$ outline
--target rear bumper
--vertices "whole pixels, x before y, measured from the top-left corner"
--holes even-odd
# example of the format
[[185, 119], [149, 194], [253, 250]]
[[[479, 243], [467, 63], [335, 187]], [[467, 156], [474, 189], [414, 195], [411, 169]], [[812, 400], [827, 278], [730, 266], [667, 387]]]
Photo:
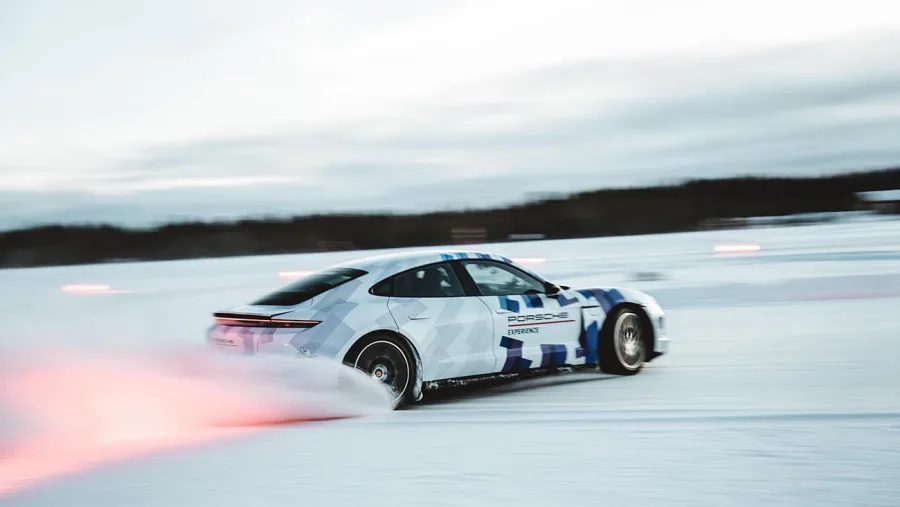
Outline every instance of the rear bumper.
[[255, 327], [235, 326], [213, 325], [207, 330], [206, 337], [207, 344], [215, 349], [227, 352], [250, 355], [260, 353], [264, 354], [297, 355], [299, 351], [292, 345], [292, 341], [299, 331], [295, 329], [279, 329], [268, 327], [259, 328]]

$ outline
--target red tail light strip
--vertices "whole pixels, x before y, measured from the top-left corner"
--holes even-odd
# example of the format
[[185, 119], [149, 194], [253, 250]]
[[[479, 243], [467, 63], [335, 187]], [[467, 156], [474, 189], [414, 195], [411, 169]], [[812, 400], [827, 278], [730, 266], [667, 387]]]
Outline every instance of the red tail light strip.
[[216, 319], [216, 324], [223, 326], [238, 327], [288, 328], [310, 328], [320, 323], [319, 321], [301, 320], [274, 319], [263, 317], [237, 315], [233, 314], [226, 315], [218, 314], [213, 314]]

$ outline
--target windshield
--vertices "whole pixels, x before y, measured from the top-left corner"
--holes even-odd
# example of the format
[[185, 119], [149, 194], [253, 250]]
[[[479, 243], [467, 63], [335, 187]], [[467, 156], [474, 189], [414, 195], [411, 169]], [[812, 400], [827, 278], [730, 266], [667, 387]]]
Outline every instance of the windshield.
[[270, 306], [294, 306], [365, 274], [365, 271], [349, 268], [340, 268], [322, 271], [303, 278], [277, 291], [266, 296], [251, 304]]

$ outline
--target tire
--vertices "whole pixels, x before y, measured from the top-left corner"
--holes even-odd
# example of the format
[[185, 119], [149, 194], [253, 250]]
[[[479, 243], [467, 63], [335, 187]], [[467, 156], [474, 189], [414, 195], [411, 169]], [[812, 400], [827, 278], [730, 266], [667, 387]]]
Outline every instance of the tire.
[[638, 311], [628, 307], [624, 307], [609, 315], [599, 338], [598, 349], [598, 362], [601, 370], [606, 373], [621, 375], [634, 375], [641, 371], [650, 354], [652, 331], [643, 315]]
[[416, 375], [416, 366], [412, 355], [405, 344], [391, 336], [377, 335], [366, 341], [350, 364], [354, 368], [385, 384], [392, 397], [392, 408], [396, 410], [411, 403]]

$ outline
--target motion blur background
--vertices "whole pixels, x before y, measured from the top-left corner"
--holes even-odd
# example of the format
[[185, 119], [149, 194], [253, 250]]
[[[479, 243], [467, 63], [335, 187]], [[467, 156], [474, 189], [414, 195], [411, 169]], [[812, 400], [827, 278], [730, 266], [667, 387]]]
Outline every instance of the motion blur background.
[[[644, 505], [895, 505], [900, 491], [900, 319], [896, 319], [900, 274], [900, 4], [891, 0], [644, 0], [470, 1], [0, 0], [0, 342], [3, 390], [67, 429], [48, 435], [0, 434], [0, 498], [12, 505], [72, 505], [275, 504], [355, 505], [381, 496], [399, 505], [593, 504], [600, 499]], [[540, 383], [390, 414], [319, 397], [302, 388], [249, 404], [258, 391], [222, 400], [205, 383], [173, 379], [171, 365], [195, 364], [193, 355], [164, 355], [136, 376], [114, 366], [149, 349], [200, 345], [211, 312], [247, 300], [331, 263], [392, 249], [460, 245], [517, 257], [558, 282], [574, 285], [626, 285], [650, 292], [669, 313], [673, 352], [631, 380]], [[298, 423], [225, 444], [216, 430], [237, 411], [265, 426], [280, 419]], [[367, 417], [311, 427], [300, 422], [349, 414]], [[273, 364], [300, 385], [312, 384], [312, 375]], [[7, 404], [0, 428], [23, 428]], [[166, 448], [184, 451], [124, 462]], [[200, 409], [185, 399], [216, 399]]]

